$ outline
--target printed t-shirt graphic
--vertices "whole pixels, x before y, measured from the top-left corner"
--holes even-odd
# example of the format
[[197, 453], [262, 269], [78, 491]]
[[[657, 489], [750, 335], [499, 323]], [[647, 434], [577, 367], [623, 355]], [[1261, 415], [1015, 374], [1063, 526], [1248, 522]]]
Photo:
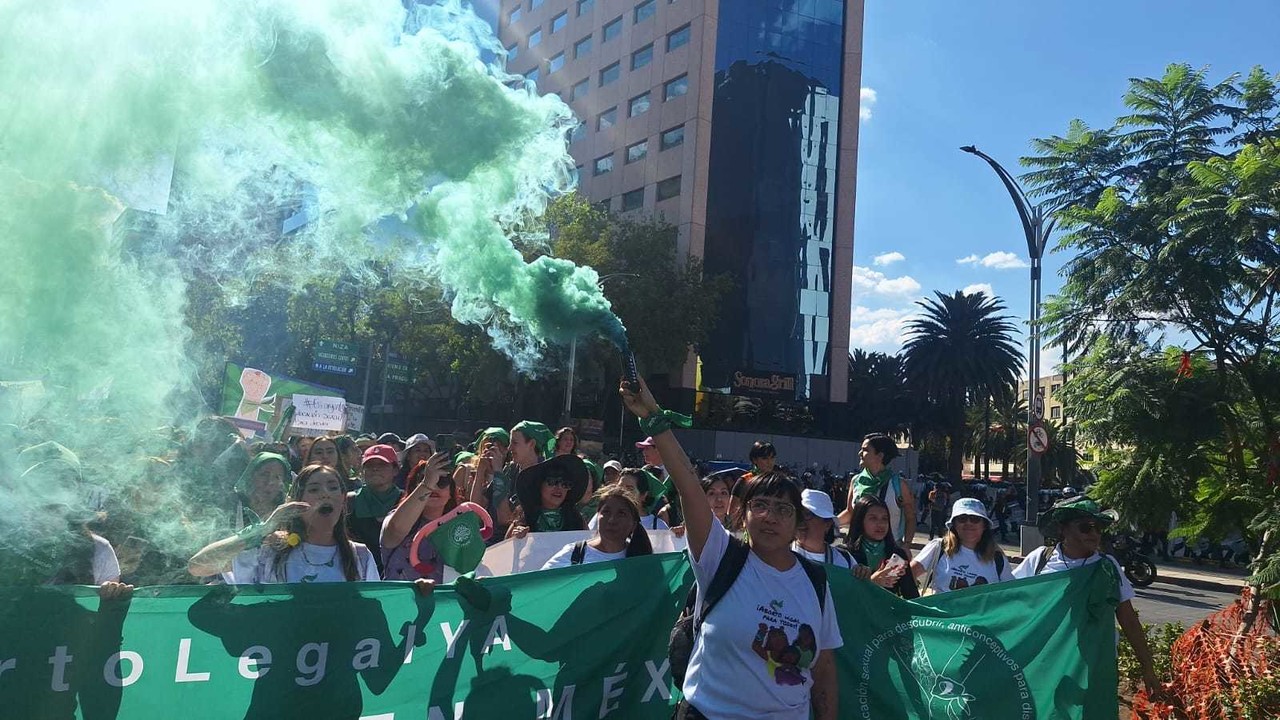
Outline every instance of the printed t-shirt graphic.
[[942, 539], [935, 539], [927, 544], [915, 558], [926, 571], [934, 569], [933, 579], [931, 584], [934, 590], [942, 592], [1014, 579], [1009, 562], [1005, 561], [1002, 575], [998, 578], [996, 561], [984, 561], [971, 549], [961, 546], [954, 556], [949, 556], [942, 550]]

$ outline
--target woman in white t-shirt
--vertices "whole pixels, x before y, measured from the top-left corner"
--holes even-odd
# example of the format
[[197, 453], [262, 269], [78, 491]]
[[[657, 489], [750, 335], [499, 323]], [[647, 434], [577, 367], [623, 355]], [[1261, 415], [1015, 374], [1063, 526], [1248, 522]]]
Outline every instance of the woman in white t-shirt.
[[264, 523], [249, 526], [235, 535], [213, 543], [200, 551], [189, 561], [188, 571], [198, 578], [222, 573], [233, 584], [342, 582], [379, 580], [378, 570], [371, 553], [364, 545], [349, 541], [345, 521], [346, 492], [343, 479], [336, 470], [322, 465], [312, 465], [303, 469], [294, 482], [285, 503], [278, 507]]
[[543, 570], [573, 565], [618, 560], [630, 557], [652, 554], [653, 550], [647, 532], [641, 522], [641, 504], [634, 492], [619, 483], [600, 488], [593, 496], [598, 509], [593, 518], [597, 533], [592, 539], [583, 543], [568, 543], [542, 566]]
[[993, 525], [982, 502], [975, 498], [961, 498], [955, 502], [943, 536], [930, 541], [911, 563], [914, 578], [927, 578], [922, 590], [924, 594], [943, 593], [975, 586], [1003, 582], [1013, 579], [1011, 566], [994, 538]]
[[[652, 487], [659, 482], [652, 474], [641, 468], [626, 468], [620, 474], [618, 484], [631, 490], [638, 498], [642, 508], [647, 507], [649, 502]], [[670, 530], [669, 525], [656, 515], [646, 514], [640, 517], [641, 526], [648, 530]], [[599, 514], [592, 517], [588, 525], [588, 529], [596, 530], [599, 519]]]
[[779, 472], [766, 473], [747, 481], [743, 496], [748, 543], [735, 539], [713, 515], [697, 476], [670, 428], [688, 425], [689, 419], [660, 409], [642, 379], [634, 386], [625, 380], [620, 391], [629, 410], [639, 418], [642, 431], [651, 436], [684, 507], [688, 551], [697, 586], [696, 606], [701, 614], [711, 582], [722, 565], [732, 559], [742, 563], [727, 591], [694, 627], [692, 650], [681, 688], [684, 696], [675, 716], [691, 720], [708, 717], [729, 720], [753, 720], [764, 717], [785, 720], [834, 720], [839, 706], [834, 651], [843, 644], [828, 583], [818, 581], [822, 569], [791, 551], [802, 500], [798, 484]]

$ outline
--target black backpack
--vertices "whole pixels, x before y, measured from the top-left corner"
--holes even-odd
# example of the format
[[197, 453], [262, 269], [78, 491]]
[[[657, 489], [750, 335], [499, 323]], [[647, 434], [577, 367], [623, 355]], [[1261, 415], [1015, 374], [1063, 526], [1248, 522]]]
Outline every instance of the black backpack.
[[[695, 615], [697, 589], [696, 585], [690, 589], [684, 608], [674, 625], [669, 636], [668, 655], [671, 674], [678, 688], [683, 685], [693, 648], [695, 638], [707, 616], [736, 580], [746, 563], [750, 551], [749, 544], [730, 535], [728, 547], [707, 589], [701, 612]], [[820, 610], [825, 612], [825, 602], [827, 591], [827, 578], [825, 569], [821, 565], [797, 554], [797, 558], [813, 586], [818, 599]]]

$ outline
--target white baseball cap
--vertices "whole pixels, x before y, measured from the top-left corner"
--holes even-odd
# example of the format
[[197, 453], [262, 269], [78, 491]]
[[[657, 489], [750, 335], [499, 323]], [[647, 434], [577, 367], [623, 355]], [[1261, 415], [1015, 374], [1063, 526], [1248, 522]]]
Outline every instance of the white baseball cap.
[[804, 489], [801, 494], [803, 507], [811, 513], [816, 516], [823, 519], [833, 519], [835, 515], [832, 499], [827, 493], [821, 491], [809, 489]]
[[623, 467], [619, 461], [615, 460], [611, 460], [603, 463], [603, 468], [607, 470], [612, 469], [618, 472], [622, 472]]
[[953, 523], [954, 519], [960, 516], [973, 516], [982, 518], [986, 523], [988, 528], [992, 528], [993, 524], [989, 516], [983, 503], [979, 500], [975, 498], [962, 498], [955, 501], [950, 517], [945, 525], [949, 530], [953, 529]]

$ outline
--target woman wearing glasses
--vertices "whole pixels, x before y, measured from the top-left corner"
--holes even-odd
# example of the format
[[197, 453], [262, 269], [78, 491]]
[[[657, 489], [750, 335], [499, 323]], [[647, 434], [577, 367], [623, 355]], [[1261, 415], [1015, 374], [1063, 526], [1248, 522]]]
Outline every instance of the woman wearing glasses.
[[[628, 409], [640, 419], [641, 429], [653, 439], [684, 506], [688, 550], [698, 589], [692, 649], [682, 686], [684, 698], [677, 710], [676, 718], [783, 718], [828, 720], [836, 717], [838, 702], [833, 650], [843, 645], [828, 587], [821, 567], [799, 557], [792, 551], [802, 499], [797, 483], [777, 472], [764, 473], [747, 481], [743, 497], [747, 543], [733, 538], [713, 514], [696, 474], [670, 428], [688, 425], [688, 419], [660, 409], [642, 379], [636, 387], [624, 382], [620, 390]], [[732, 580], [727, 590], [709, 610], [705, 607], [708, 589], [722, 567], [719, 577]]]
[[575, 504], [585, 491], [589, 471], [583, 461], [575, 455], [560, 455], [521, 470], [516, 480], [516, 493], [520, 503], [517, 516], [507, 534], [507, 538], [523, 538], [530, 532], [551, 532], [581, 530], [587, 526]]
[[982, 502], [974, 498], [963, 498], [955, 502], [943, 536], [929, 542], [910, 564], [915, 578], [926, 578], [922, 590], [924, 594], [942, 593], [974, 586], [997, 583], [1013, 579], [1010, 564], [994, 537], [992, 523]]
[[1071, 570], [1098, 562], [1104, 557], [1114, 564], [1119, 583], [1119, 601], [1115, 613], [1117, 621], [1129, 642], [1140, 665], [1144, 683], [1148, 691], [1157, 699], [1165, 696], [1154, 670], [1151, 652], [1137, 612], [1133, 606], [1134, 590], [1118, 562], [1113, 557], [1099, 553], [1102, 531], [1118, 518], [1114, 511], [1102, 511], [1095, 501], [1085, 496], [1077, 496], [1061, 500], [1042, 516], [1039, 528], [1046, 538], [1056, 538], [1060, 541], [1052, 546], [1038, 548], [1029, 553], [1013, 574], [1016, 579], [1030, 578], [1037, 575]]
[[423, 526], [439, 518], [456, 506], [453, 480], [448, 469], [449, 458], [447, 453], [435, 453], [427, 460], [420, 460], [411, 470], [406, 479], [404, 496], [383, 522], [380, 538], [383, 561], [383, 580], [416, 580], [424, 578], [441, 582], [444, 566], [431, 543], [421, 543], [420, 548], [420, 561], [432, 568], [431, 575], [425, 575], [413, 566], [410, 554], [413, 538]]

